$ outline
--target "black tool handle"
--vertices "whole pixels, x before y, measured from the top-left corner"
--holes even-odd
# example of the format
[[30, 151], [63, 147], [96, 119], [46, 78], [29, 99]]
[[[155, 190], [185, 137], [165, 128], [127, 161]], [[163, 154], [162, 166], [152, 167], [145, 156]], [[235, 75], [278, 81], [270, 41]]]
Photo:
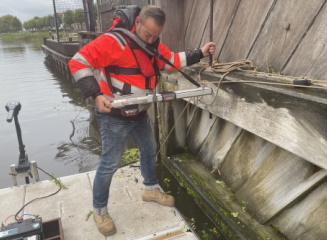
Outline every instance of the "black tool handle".
[[5, 107], [8, 112], [7, 118], [7, 122], [11, 122], [14, 116], [14, 115], [18, 115], [18, 114], [21, 109], [21, 104], [19, 102], [15, 101], [11, 101], [7, 103]]
[[293, 82], [294, 85], [301, 85], [310, 86], [312, 84], [310, 80], [306, 79], [294, 79]]

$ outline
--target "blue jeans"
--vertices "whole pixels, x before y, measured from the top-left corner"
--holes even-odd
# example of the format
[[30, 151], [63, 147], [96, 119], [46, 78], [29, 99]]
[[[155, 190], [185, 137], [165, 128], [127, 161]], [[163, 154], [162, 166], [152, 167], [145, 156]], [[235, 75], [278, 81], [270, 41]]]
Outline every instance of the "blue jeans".
[[106, 209], [109, 196], [109, 189], [113, 175], [119, 167], [119, 163], [123, 154], [126, 140], [129, 135], [140, 150], [140, 167], [142, 175], [144, 179], [143, 184], [149, 187], [157, 186], [159, 181], [156, 176], [156, 143], [151, 129], [149, 116], [145, 115], [142, 119], [134, 122], [122, 120], [111, 117], [107, 114], [97, 112], [96, 114], [99, 128], [102, 140], [102, 157], [96, 173], [93, 186], [93, 207], [96, 209]]

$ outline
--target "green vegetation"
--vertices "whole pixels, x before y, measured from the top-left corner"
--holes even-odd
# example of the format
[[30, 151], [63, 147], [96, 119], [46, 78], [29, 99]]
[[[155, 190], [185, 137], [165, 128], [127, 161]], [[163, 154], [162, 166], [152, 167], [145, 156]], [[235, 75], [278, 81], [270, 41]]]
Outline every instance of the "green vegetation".
[[[60, 29], [65, 29], [72, 30], [75, 28], [81, 29], [82, 24], [85, 20], [84, 15], [84, 9], [80, 8], [73, 10], [67, 10], [62, 13], [57, 13], [56, 17], [52, 14], [47, 15], [42, 17], [36, 16], [28, 20], [23, 23], [15, 16], [7, 15], [0, 17], [0, 33], [6, 33], [19, 32], [23, 30], [25, 31], [29, 31], [33, 32], [38, 31], [47, 31], [55, 29], [56, 23], [55, 19], [57, 20], [57, 24]], [[95, 11], [95, 17], [97, 14], [97, 8], [95, 3], [94, 7]]]
[[1, 39], [9, 41], [22, 41], [26, 42], [39, 41], [43, 41], [43, 38], [49, 38], [49, 33], [47, 32], [23, 32], [17, 33], [4, 33], [0, 34], [0, 39]]
[[0, 18], [0, 33], [16, 32], [22, 30], [22, 24], [20, 20], [16, 17], [11, 15], [5, 15], [1, 17]]
[[54, 17], [50, 15], [48, 15], [48, 16], [40, 18], [41, 17], [34, 17], [34, 18], [27, 21], [23, 23], [24, 28], [28, 31], [33, 31], [40, 30], [44, 28], [50, 28], [50, 19]]
[[90, 217], [94, 212], [93, 210], [90, 210], [86, 217], [85, 221], [88, 221]]
[[[46, 38], [51, 38], [52, 35], [56, 35], [56, 32], [54, 31], [42, 31], [40, 32], [24, 32], [8, 33], [4, 33], [0, 34], [0, 39], [7, 41], [21, 41], [26, 42], [43, 43], [43, 39]], [[72, 32], [60, 32], [60, 39], [64, 39], [67, 38], [68, 40], [68, 35]]]
[[55, 184], [59, 186], [63, 189], [66, 189], [67, 191], [68, 187], [61, 182], [61, 180], [55, 177], [54, 174], [51, 174], [51, 176], [52, 178], [48, 180], [53, 181], [54, 181]]
[[140, 157], [140, 153], [138, 148], [130, 148], [132, 149], [127, 149], [123, 154], [122, 158], [121, 165], [126, 165], [133, 162], [139, 161]]

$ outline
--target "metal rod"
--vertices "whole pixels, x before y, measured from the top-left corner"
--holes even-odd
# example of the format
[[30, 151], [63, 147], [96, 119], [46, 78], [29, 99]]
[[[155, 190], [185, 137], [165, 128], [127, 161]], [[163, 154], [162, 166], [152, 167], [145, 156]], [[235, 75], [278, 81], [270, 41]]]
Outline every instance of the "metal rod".
[[58, 18], [56, 10], [55, 0], [53, 0], [54, 14], [55, 23], [56, 29], [57, 40], [58, 42], [60, 41], [59, 36], [59, 29], [58, 22]]
[[89, 27], [91, 32], [95, 32], [95, 24], [96, 26], [95, 19], [95, 13], [93, 0], [88, 0], [88, 7], [89, 23], [90, 26]]
[[[213, 42], [213, 0], [210, 0], [210, 32], [209, 41], [212, 42]], [[211, 54], [209, 56], [209, 65], [211, 66], [213, 62], [213, 58]]]
[[16, 114], [14, 114], [14, 118], [16, 130], [19, 146], [19, 153], [20, 151], [19, 159], [24, 159], [26, 158], [25, 153], [25, 148], [23, 147], [25, 147], [23, 143], [22, 138], [21, 130], [18, 120], [18, 116], [17, 118], [18, 113]]
[[[177, 99], [193, 97], [208, 95], [212, 95], [213, 92], [211, 88], [206, 87], [202, 88], [201, 86], [201, 88], [182, 90], [171, 92], [175, 94], [175, 98], [168, 95], [164, 95], [163, 93], [157, 93], [155, 97], [156, 98], [156, 102], [171, 101]], [[135, 94], [134, 95], [122, 96], [117, 96], [112, 100], [111, 98], [111, 105], [115, 108], [121, 108], [129, 105], [140, 104], [148, 104], [154, 102], [153, 99], [153, 94], [143, 94], [139, 95]]]
[[87, 0], [84, 0], [83, 3], [84, 13], [84, 17], [87, 31], [90, 31], [89, 17], [88, 13], [89, 15], [88, 3], [87, 5]]

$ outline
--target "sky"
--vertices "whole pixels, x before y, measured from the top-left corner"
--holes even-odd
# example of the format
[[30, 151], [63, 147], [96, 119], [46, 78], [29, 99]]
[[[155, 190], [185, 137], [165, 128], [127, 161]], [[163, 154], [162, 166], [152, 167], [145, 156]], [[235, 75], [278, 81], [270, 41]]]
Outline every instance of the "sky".
[[[53, 0], [0, 0], [0, 17], [9, 14], [17, 17], [22, 23], [35, 17], [35, 16], [42, 17], [49, 15], [54, 13], [53, 6]], [[70, 8], [78, 8], [83, 7], [82, 0], [55, 0], [56, 4], [57, 12], [61, 12], [66, 10]]]

